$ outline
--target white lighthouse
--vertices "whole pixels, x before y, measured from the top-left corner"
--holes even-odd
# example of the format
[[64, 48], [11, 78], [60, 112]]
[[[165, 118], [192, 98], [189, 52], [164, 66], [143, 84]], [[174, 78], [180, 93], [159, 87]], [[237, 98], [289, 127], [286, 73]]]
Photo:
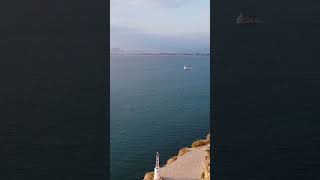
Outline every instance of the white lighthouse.
[[160, 176], [159, 167], [160, 169], [159, 162], [159, 155], [160, 155], [158, 151], [156, 154], [156, 162], [154, 170], [154, 176], [153, 180], [160, 180], [161, 179]]

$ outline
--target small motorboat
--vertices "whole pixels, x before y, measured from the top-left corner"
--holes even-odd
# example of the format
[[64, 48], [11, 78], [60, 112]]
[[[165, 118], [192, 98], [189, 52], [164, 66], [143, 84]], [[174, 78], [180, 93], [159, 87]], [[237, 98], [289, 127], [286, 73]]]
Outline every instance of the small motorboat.
[[184, 70], [192, 70], [192, 67], [189, 65], [185, 65], [184, 68]]

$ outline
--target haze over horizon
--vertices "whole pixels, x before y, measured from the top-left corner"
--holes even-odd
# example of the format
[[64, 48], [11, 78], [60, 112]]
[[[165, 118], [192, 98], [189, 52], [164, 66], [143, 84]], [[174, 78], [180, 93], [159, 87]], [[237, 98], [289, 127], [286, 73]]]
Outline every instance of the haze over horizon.
[[202, 0], [198, 1], [194, 0], [111, 0], [110, 37], [111, 41], [110, 42], [111, 52], [121, 51], [124, 52], [148, 52], [156, 53], [160, 52], [173, 53], [208, 53], [210, 50], [210, 0]]

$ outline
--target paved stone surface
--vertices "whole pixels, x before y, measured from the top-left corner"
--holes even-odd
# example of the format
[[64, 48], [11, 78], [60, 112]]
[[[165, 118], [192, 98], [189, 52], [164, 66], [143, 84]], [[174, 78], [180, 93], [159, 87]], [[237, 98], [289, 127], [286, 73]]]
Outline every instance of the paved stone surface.
[[160, 174], [164, 179], [165, 180], [200, 180], [204, 164], [206, 152], [204, 151], [211, 145], [207, 145], [199, 148], [190, 148], [191, 151], [178, 158], [176, 161], [167, 166], [160, 168]]

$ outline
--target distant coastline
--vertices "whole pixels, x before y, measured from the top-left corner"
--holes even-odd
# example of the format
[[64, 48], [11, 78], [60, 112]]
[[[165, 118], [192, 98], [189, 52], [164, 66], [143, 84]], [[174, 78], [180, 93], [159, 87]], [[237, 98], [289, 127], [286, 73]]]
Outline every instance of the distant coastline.
[[208, 56], [211, 54], [209, 53], [110, 53], [110, 55], [135, 55], [140, 56], [138, 55], [143, 56], [158, 56], [162, 55], [163, 57], [163, 55], [178, 56], [183, 56], [181, 55], [186, 56]]
[[166, 51], [156, 50], [148, 51], [136, 49], [135, 50], [129, 49], [131, 50], [119, 48], [111, 48], [109, 49], [105, 49], [105, 51], [111, 55], [129, 55], [154, 56], [166, 55], [175, 56], [182, 56], [180, 55], [189, 56], [209, 56], [210, 54], [211, 53], [209, 49], [198, 50], [194, 49], [193, 50], [189, 50], [173, 51], [175, 50], [170, 51]]

